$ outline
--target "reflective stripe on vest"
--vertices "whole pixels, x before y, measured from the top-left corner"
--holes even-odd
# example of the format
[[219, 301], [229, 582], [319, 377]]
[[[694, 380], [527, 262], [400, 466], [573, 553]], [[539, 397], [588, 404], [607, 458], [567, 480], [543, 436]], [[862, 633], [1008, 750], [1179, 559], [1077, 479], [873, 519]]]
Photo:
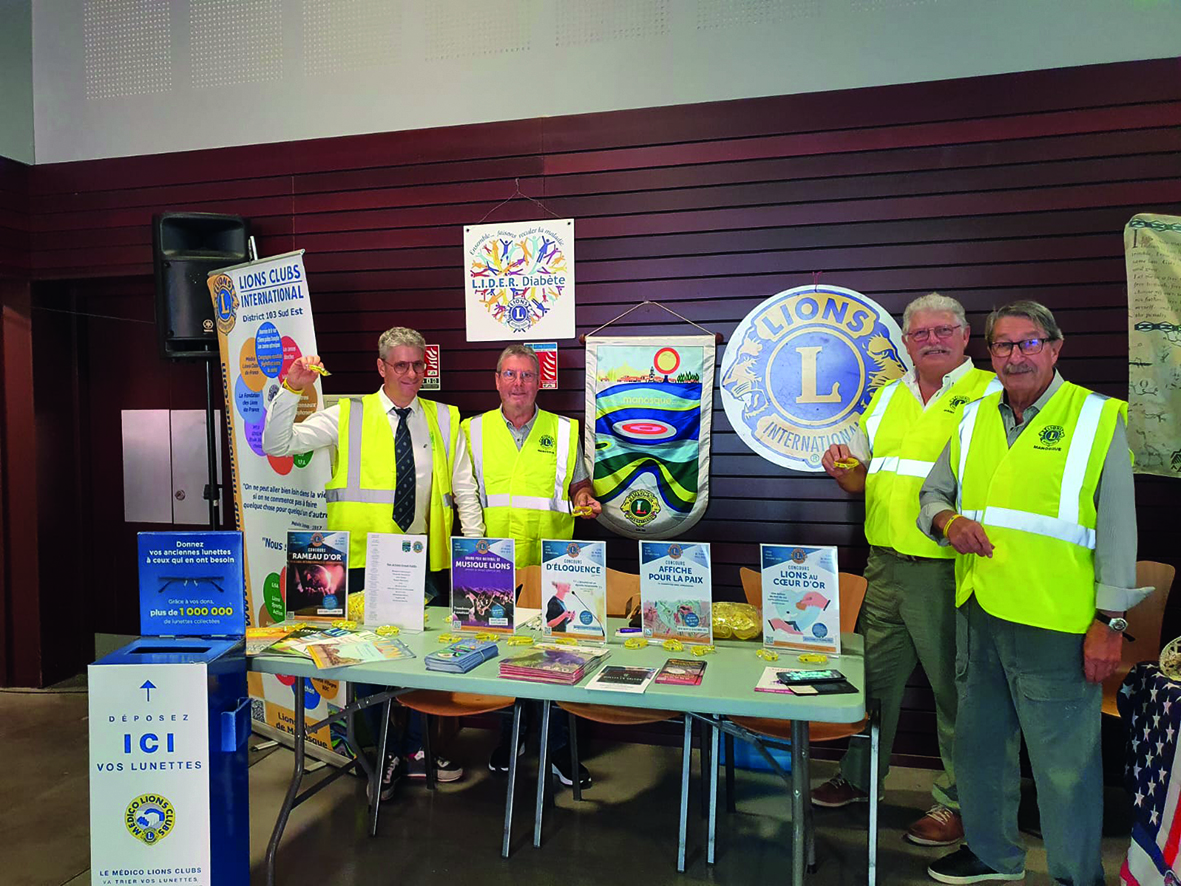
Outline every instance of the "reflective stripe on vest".
[[880, 425], [890, 401], [902, 384], [901, 379], [897, 379], [886, 386], [882, 391], [875, 409], [866, 420], [866, 432], [869, 442], [871, 452], [873, 451], [875, 438]]
[[[362, 445], [365, 407], [362, 398], [348, 398], [351, 405], [348, 446], [349, 455], [348, 470], [345, 487], [325, 489], [326, 502], [351, 502], [367, 504], [388, 504], [392, 506], [394, 502], [395, 490], [377, 490], [361, 488]], [[436, 410], [436, 420], [442, 436], [446, 461], [450, 464], [450, 411], [445, 407]], [[444, 492], [442, 499], [446, 507], [453, 506], [453, 494]]]
[[487, 495], [483, 467], [483, 414], [471, 418], [469, 425], [470, 449], [481, 507], [517, 507], [568, 514], [572, 513], [572, 504], [566, 500], [563, 482], [567, 472], [572, 423], [565, 417], [557, 416], [558, 428], [554, 493], [552, 498], [533, 496], [502, 494]]
[[872, 459], [869, 473], [877, 473], [881, 471], [888, 471], [902, 476], [921, 477], [925, 478], [929, 473], [935, 462], [912, 459], [907, 459], [896, 457], [885, 457]]
[[968, 456], [981, 400], [966, 406], [959, 428], [960, 457], [957, 490], [957, 511], [978, 522], [1018, 530], [1059, 540], [1093, 550], [1095, 546], [1095, 531], [1079, 523], [1079, 504], [1088, 463], [1106, 396], [1092, 392], [1086, 396], [1073, 432], [1062, 475], [1057, 517], [1019, 510], [989, 506], [982, 510], [963, 511], [962, 506], [962, 492], [969, 463]]

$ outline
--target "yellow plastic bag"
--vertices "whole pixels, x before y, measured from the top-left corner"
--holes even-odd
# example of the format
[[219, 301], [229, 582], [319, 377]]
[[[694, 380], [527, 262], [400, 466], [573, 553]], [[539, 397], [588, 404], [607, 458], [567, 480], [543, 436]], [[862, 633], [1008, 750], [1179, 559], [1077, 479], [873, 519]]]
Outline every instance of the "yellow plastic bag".
[[712, 609], [713, 632], [715, 639], [757, 640], [762, 637], [762, 617], [759, 609], [747, 603], [723, 602], [713, 602]]

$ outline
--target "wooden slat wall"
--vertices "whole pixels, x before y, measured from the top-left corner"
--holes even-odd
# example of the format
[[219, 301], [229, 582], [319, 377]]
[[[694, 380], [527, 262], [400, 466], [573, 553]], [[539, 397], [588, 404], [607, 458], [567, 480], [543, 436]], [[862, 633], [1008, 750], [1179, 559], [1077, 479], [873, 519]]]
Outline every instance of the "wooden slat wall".
[[[35, 167], [32, 182], [32, 272], [38, 279], [124, 277], [129, 290], [150, 297], [150, 215], [163, 209], [232, 212], [251, 217], [264, 255], [305, 247], [321, 351], [334, 372], [325, 389], [350, 393], [374, 388], [373, 349], [379, 332], [395, 323], [414, 326], [443, 347], [444, 397], [469, 414], [496, 404], [490, 373], [498, 345], [464, 343], [462, 224], [535, 218], [543, 211], [525, 199], [499, 205], [518, 186], [556, 215], [576, 217], [579, 333], [597, 327], [643, 298], [657, 299], [729, 337], [739, 320], [766, 296], [824, 275], [822, 280], [867, 293], [897, 315], [911, 298], [935, 289], [961, 298], [978, 333], [989, 308], [1017, 297], [1034, 296], [1054, 308], [1068, 337], [1061, 365], [1066, 377], [1109, 394], [1126, 395], [1126, 305], [1121, 230], [1135, 211], [1181, 213], [1181, 88], [1171, 61], [1152, 61], [911, 85]], [[786, 472], [753, 454], [738, 440], [716, 400], [711, 506], [689, 537], [714, 543], [718, 597], [740, 598], [737, 568], [755, 563], [759, 541], [840, 544], [842, 566], [858, 572], [864, 563], [863, 508], [825, 477]], [[1140, 482], [1143, 555], [1175, 560], [1164, 518], [1166, 483]], [[546, 409], [582, 416], [583, 354], [575, 342], [562, 342], [559, 390], [540, 397]], [[918, 680], [901, 730], [915, 753], [931, 753], [930, 700]], [[659, 311], [627, 318], [622, 331], [673, 330]], [[614, 565], [635, 569], [635, 542], [612, 538], [608, 547]]]
[[29, 166], [0, 156], [0, 276], [26, 277], [30, 258], [29, 243]]

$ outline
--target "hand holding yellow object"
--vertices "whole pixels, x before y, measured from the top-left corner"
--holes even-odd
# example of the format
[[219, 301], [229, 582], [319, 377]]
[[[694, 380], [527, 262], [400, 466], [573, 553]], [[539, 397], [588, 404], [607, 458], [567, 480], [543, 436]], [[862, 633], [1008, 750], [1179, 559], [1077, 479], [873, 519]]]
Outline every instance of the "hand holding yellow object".
[[859, 460], [853, 457], [850, 457], [846, 459], [839, 459], [834, 461], [834, 465], [838, 468], [849, 470], [856, 468], [860, 464]]

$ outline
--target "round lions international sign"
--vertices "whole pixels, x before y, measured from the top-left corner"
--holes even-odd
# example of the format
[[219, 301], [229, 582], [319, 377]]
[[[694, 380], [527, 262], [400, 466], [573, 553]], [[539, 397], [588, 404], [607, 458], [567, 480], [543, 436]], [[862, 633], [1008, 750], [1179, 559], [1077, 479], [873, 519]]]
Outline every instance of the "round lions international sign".
[[723, 406], [730, 422], [746, 445], [759, 455], [785, 468], [813, 472], [821, 471], [820, 459], [831, 444], [847, 443], [855, 433], [858, 420], [877, 388], [902, 375], [911, 365], [901, 342], [901, 331], [892, 317], [875, 302], [856, 291], [830, 286], [803, 286], [778, 293], [760, 304], [739, 324], [723, 357], [720, 384]]

